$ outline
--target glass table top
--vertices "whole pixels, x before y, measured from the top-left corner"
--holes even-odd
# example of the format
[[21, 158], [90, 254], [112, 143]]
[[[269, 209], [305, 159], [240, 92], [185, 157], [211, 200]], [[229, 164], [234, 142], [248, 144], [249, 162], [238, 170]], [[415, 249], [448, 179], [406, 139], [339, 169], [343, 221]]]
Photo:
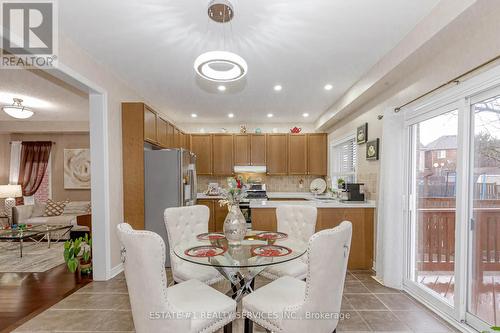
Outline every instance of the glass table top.
[[214, 233], [210, 239], [200, 239], [195, 237], [190, 241], [179, 244], [173, 248], [175, 255], [181, 259], [189, 262], [208, 266], [232, 268], [239, 268], [262, 267], [282, 263], [296, 259], [305, 254], [307, 250], [307, 243], [289, 238], [275, 240], [256, 237], [263, 232], [261, 231], [248, 230], [245, 238], [240, 245], [229, 245], [227, 241], [222, 233]]
[[46, 224], [40, 224], [36, 225], [28, 225], [22, 230], [18, 228], [16, 229], [0, 229], [0, 239], [16, 239], [27, 238], [35, 236], [49, 232], [57, 231], [72, 228], [72, 225], [67, 225], [69, 224], [64, 225]]

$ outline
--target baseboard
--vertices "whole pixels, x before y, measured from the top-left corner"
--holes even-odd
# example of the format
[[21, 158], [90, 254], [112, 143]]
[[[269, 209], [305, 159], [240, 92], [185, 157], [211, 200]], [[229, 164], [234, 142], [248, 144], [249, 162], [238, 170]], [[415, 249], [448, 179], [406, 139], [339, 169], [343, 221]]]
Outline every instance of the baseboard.
[[109, 272], [108, 276], [108, 280], [113, 278], [119, 274], [124, 270], [123, 263], [120, 263], [120, 264], [112, 268]]

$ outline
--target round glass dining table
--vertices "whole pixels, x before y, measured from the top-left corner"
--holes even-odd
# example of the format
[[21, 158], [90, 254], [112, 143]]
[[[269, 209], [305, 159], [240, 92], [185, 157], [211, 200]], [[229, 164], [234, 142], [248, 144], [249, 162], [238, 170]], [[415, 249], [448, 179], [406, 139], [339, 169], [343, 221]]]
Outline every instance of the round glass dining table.
[[223, 233], [210, 233], [193, 236], [193, 240], [176, 245], [173, 250], [176, 256], [190, 263], [215, 267], [231, 284], [231, 290], [227, 291], [227, 295], [238, 301], [246, 294], [253, 291], [254, 277], [267, 267], [295, 260], [304, 255], [307, 250], [307, 242], [290, 238], [285, 233], [278, 233], [248, 230], [244, 240], [238, 245], [229, 244]]

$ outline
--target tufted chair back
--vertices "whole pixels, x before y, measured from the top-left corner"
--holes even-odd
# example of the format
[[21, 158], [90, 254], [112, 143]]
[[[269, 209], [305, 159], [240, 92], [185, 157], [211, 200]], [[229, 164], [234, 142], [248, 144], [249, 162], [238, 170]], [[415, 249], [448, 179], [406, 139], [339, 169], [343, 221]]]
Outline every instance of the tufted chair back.
[[281, 206], [276, 209], [277, 225], [277, 230], [288, 234], [290, 238], [303, 241], [306, 244], [315, 231], [317, 216], [317, 209], [316, 207], [296, 205], [289, 205], [285, 206]]
[[[306, 317], [306, 314], [319, 314], [323, 313], [334, 314], [339, 314], [340, 310], [349, 254], [352, 234], [352, 225], [350, 221], [345, 221], [335, 228], [321, 231], [313, 235], [309, 241], [308, 254], [308, 272], [306, 280], [306, 293], [304, 303], [290, 307], [285, 311], [296, 312], [298, 317], [302, 316]], [[331, 332], [337, 327], [338, 319], [333, 317], [331, 319], [309, 320], [298, 320], [284, 321], [284, 332], [302, 332], [311, 331], [312, 327], [314, 332]]]
[[208, 207], [203, 205], [197, 205], [193, 206], [189, 206], [172, 208], [167, 208], [164, 213], [164, 221], [166, 226], [170, 251], [170, 258], [173, 274], [175, 274], [175, 269], [182, 264], [182, 260], [175, 255], [173, 251], [174, 247], [182, 243], [186, 243], [194, 240], [196, 235], [208, 232], [208, 225], [210, 212]]
[[134, 231], [128, 223], [122, 223], [117, 226], [119, 238], [123, 246], [123, 257], [125, 273], [134, 324], [136, 332], [140, 333], [145, 332], [188, 332], [190, 323], [186, 320], [161, 320], [152, 318], [151, 313], [157, 313], [164, 314], [176, 310], [167, 302], [167, 279], [164, 265], [165, 261], [165, 245], [163, 240], [158, 234], [148, 231]]

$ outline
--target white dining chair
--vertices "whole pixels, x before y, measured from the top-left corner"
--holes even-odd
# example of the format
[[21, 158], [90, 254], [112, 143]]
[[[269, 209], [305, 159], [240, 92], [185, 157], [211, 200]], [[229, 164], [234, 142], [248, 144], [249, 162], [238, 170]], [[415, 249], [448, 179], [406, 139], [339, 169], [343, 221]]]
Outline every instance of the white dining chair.
[[[287, 233], [290, 241], [302, 243], [305, 246], [315, 231], [317, 218], [317, 207], [297, 205], [287, 205], [276, 208], [277, 227], [277, 231]], [[307, 254], [297, 260], [293, 260], [285, 263], [271, 266], [262, 271], [260, 274], [268, 279], [275, 280], [283, 276], [289, 276], [301, 279], [305, 279], [307, 272]], [[286, 245], [286, 240], [280, 243]]]
[[170, 261], [174, 282], [178, 283], [192, 279], [198, 280], [206, 284], [212, 285], [225, 279], [215, 268], [208, 266], [194, 264], [183, 260], [177, 257], [174, 252], [174, 247], [191, 242], [196, 240], [197, 235], [208, 232], [208, 225], [210, 212], [208, 206], [199, 205], [191, 206], [171, 208], [167, 208], [164, 213], [164, 220], [167, 231], [169, 246]]
[[[318, 232], [311, 237], [308, 247], [308, 265], [306, 282], [292, 277], [282, 277], [260, 288], [243, 298], [242, 303], [243, 313], [248, 331], [252, 332], [252, 321], [273, 332], [300, 333], [306, 332], [323, 333], [330, 333], [335, 331], [338, 323], [351, 241], [352, 231], [352, 222], [344, 221], [337, 227]], [[271, 315], [262, 317], [262, 313]], [[321, 319], [317, 318], [322, 315]]]
[[136, 333], [161, 332], [214, 332], [224, 327], [224, 333], [231, 332], [233, 321], [236, 315], [236, 302], [214, 289], [197, 280], [191, 280], [169, 287], [164, 266], [165, 258], [165, 245], [163, 240], [158, 234], [148, 231], [134, 231], [129, 224], [122, 223], [117, 226], [119, 238], [123, 246], [122, 255], [133, 320]]

